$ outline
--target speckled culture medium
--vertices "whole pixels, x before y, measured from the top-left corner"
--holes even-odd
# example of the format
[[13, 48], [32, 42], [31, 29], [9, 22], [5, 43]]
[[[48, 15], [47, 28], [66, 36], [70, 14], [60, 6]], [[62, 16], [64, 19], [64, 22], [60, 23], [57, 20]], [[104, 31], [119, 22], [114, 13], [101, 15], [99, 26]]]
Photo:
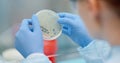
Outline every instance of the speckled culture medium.
[[36, 14], [40, 23], [40, 26], [42, 30], [43, 34], [44, 41], [45, 40], [53, 40], [57, 38], [61, 35], [62, 31], [62, 28], [59, 23], [58, 25], [58, 22], [57, 22], [59, 18], [59, 16], [57, 15], [58, 14], [51, 10], [42, 10], [37, 13]]

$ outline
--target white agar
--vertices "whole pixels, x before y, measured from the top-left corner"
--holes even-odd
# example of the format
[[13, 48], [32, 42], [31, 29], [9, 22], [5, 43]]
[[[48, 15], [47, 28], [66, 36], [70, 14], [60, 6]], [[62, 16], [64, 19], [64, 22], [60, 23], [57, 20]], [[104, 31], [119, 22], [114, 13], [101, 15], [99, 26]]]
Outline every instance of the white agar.
[[13, 48], [14, 49], [9, 49], [4, 51], [2, 54], [2, 55], [5, 60], [14, 61], [19, 61], [24, 59], [22, 55], [15, 49]]
[[61, 28], [60, 24], [57, 23], [57, 22], [59, 18], [59, 16], [57, 15], [58, 14], [53, 11], [49, 10], [42, 10], [40, 11], [36, 14], [40, 23], [40, 26], [42, 30], [43, 34], [44, 41], [45, 40], [53, 40], [57, 38], [61, 35], [62, 31], [62, 26]]

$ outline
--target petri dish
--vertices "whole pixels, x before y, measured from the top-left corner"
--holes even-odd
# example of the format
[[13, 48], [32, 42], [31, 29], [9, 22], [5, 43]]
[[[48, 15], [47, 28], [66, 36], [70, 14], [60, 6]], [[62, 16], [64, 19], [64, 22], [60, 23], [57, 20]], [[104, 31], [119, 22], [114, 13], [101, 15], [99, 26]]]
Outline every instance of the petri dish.
[[62, 31], [62, 29], [61, 25], [57, 23], [57, 22], [59, 18], [59, 16], [57, 15], [58, 14], [51, 10], [42, 10], [37, 13], [36, 14], [40, 23], [40, 25], [43, 35], [44, 40], [53, 40], [57, 38], [61, 35]]

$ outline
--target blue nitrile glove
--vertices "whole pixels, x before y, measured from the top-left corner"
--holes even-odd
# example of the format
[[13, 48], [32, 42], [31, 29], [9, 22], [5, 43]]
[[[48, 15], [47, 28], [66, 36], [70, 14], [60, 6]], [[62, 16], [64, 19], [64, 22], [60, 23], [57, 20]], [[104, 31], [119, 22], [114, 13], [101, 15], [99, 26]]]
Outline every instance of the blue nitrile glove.
[[88, 45], [92, 40], [92, 39], [89, 35], [84, 24], [82, 20], [79, 16], [67, 13], [59, 13], [60, 20], [59, 18], [58, 23], [62, 25], [63, 29], [63, 33], [70, 37], [72, 40], [82, 47], [84, 47]]
[[[33, 53], [43, 53], [43, 41], [42, 34], [38, 20], [36, 16], [34, 15], [33, 14], [32, 19], [24, 19], [19, 30], [16, 35], [15, 42], [15, 46], [16, 48], [25, 58], [29, 55]], [[29, 22], [30, 24], [31, 22], [33, 29], [34, 30], [31, 30]]]

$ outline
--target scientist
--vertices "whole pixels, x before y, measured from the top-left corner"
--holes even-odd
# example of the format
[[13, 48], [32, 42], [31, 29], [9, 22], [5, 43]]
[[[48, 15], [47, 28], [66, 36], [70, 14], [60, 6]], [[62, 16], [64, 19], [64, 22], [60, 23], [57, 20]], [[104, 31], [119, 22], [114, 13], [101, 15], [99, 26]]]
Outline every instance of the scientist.
[[[77, 4], [77, 8], [80, 15], [84, 22], [84, 23], [81, 21], [79, 16], [67, 13], [60, 13], [58, 14], [60, 18], [57, 22], [63, 26], [63, 33], [70, 37], [72, 40], [80, 46], [78, 49], [78, 50], [83, 57], [84, 58], [87, 60], [87, 63], [118, 63], [120, 62], [119, 57], [120, 59], [120, 52], [119, 48], [120, 42], [120, 0], [72, 0]], [[44, 55], [43, 50], [43, 41], [42, 34], [38, 20], [36, 16], [34, 14], [31, 19], [24, 19], [19, 30], [16, 35], [15, 45], [17, 50], [27, 59], [23, 60], [23, 63], [50, 63], [49, 59]], [[28, 22], [32, 22], [33, 26], [33, 31], [30, 31]], [[102, 41], [105, 40], [106, 40], [112, 45], [112, 49], [110, 46], [106, 41]], [[103, 39], [101, 40], [96, 40], [93, 38], [101, 39]], [[114, 47], [117, 46], [119, 47]], [[86, 25], [86, 27], [84, 26]], [[85, 25], [84, 24], [85, 22]]]

